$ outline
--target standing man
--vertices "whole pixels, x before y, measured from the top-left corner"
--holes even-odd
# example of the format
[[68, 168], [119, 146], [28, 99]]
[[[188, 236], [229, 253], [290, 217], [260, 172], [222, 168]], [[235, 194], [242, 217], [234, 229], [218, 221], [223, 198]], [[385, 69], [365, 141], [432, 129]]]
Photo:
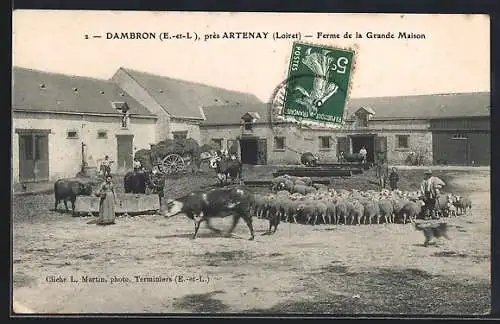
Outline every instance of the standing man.
[[101, 164], [100, 168], [103, 173], [103, 175], [105, 179], [109, 176], [111, 175], [111, 163], [113, 163], [114, 162], [110, 160], [108, 155], [106, 155], [104, 159], [105, 160], [101, 162]]
[[366, 162], [367, 151], [365, 147], [363, 145], [359, 152], [359, 154], [363, 156], [363, 164], [367, 163]]
[[399, 173], [398, 175], [397, 170], [394, 166], [392, 169], [392, 171], [389, 177], [389, 181], [391, 190], [393, 191], [397, 189], [398, 185], [397, 185], [399, 181]]
[[424, 213], [426, 217], [430, 215], [433, 218], [437, 218], [437, 211], [439, 206], [437, 205], [438, 201], [439, 193], [439, 189], [443, 186], [445, 186], [445, 184], [440, 178], [432, 176], [432, 170], [427, 170], [424, 174], [424, 179], [421, 184], [420, 190], [424, 198]]
[[142, 167], [142, 165], [140, 161], [136, 158], [134, 158], [133, 167], [135, 172], [137, 172], [141, 171]]

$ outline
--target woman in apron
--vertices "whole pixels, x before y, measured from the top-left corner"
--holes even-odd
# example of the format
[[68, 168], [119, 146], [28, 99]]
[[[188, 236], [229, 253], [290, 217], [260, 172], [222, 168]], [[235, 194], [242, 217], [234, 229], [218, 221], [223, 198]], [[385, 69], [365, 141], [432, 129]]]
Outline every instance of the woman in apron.
[[99, 217], [97, 221], [97, 225], [107, 225], [115, 223], [115, 208], [116, 198], [113, 186], [112, 179], [112, 175], [107, 175], [105, 181], [101, 185], [98, 192], [98, 196], [100, 197], [99, 212]]

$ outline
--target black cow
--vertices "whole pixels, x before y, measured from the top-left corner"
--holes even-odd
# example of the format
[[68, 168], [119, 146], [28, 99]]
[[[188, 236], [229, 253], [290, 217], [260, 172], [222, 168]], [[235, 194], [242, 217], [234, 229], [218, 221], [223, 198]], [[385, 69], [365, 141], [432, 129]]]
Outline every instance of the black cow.
[[126, 173], [124, 177], [124, 189], [125, 193], [146, 194], [146, 188], [150, 185], [150, 181], [148, 173], [141, 171], [131, 171]]
[[319, 162], [319, 158], [310, 152], [305, 152], [307, 153], [302, 154], [301, 159], [301, 163], [306, 166], [317, 166]]
[[226, 234], [230, 236], [240, 218], [245, 221], [250, 231], [250, 240], [254, 240], [254, 231], [252, 223], [252, 216], [250, 212], [250, 208], [254, 202], [254, 195], [246, 186], [230, 186], [232, 187], [217, 188], [206, 191], [196, 191], [189, 194], [178, 199], [167, 202], [167, 208], [164, 213], [165, 217], [171, 217], [183, 212], [188, 217], [194, 221], [195, 229], [192, 239], [196, 238], [199, 229], [200, 223], [206, 220], [208, 228], [216, 232], [222, 232], [212, 227], [210, 223], [211, 218], [217, 217], [222, 218], [233, 214], [233, 222], [231, 227]]
[[242, 177], [242, 164], [239, 160], [222, 157], [218, 157], [211, 160], [210, 164], [212, 168], [215, 168], [217, 175], [217, 177], [221, 185], [224, 185], [229, 179], [233, 185], [237, 178], [239, 180], [241, 185]]
[[60, 200], [64, 201], [65, 208], [67, 213], [69, 211], [67, 203], [69, 199], [72, 204], [72, 208], [73, 214], [75, 210], [75, 206], [76, 196], [80, 195], [89, 196], [92, 194], [93, 183], [86, 180], [75, 178], [58, 179], [54, 184], [54, 188], [55, 200], [54, 210], [57, 210]]

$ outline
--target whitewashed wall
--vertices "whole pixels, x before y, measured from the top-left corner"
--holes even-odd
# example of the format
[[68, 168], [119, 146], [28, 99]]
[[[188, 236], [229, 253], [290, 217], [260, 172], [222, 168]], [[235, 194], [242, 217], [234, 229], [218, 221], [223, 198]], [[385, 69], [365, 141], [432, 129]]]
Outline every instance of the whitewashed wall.
[[[199, 123], [194, 122], [190, 122], [182, 120], [175, 119], [171, 119], [170, 122], [170, 126], [169, 128], [171, 132], [169, 135], [169, 138], [173, 138], [173, 132], [186, 131], [187, 131], [187, 137], [190, 138], [195, 139], [202, 146], [201, 139]], [[159, 139], [162, 140], [164, 139]]]
[[[117, 162], [117, 134], [134, 134], [133, 145], [134, 151], [144, 148], [148, 149], [152, 143], [156, 143], [155, 132], [155, 120], [134, 118], [130, 120], [128, 130], [122, 130], [120, 117], [67, 115], [34, 113], [23, 113], [15, 112], [13, 116], [12, 141], [12, 166], [13, 184], [19, 182], [19, 136], [15, 132], [15, 128], [26, 129], [50, 129], [52, 133], [48, 134], [49, 158], [49, 176], [51, 180], [61, 177], [73, 177], [81, 168], [81, 142], [85, 143], [87, 147], [87, 163], [94, 166], [107, 155], [113, 160]], [[66, 138], [69, 130], [74, 130], [78, 132], [78, 139], [72, 139]], [[107, 131], [107, 139], [97, 139], [99, 130]]]

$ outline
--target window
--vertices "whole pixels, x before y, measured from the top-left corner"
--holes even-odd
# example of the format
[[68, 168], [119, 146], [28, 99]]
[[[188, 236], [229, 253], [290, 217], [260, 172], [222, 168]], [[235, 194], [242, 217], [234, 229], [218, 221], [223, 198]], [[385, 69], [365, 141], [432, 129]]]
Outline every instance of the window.
[[222, 150], [222, 145], [223, 139], [217, 138], [213, 139], [212, 140], [212, 141], [214, 149], [218, 150]]
[[409, 135], [396, 135], [397, 141], [397, 148], [401, 149], [405, 149], [409, 148]]
[[172, 132], [174, 141], [177, 140], [183, 139], [187, 139], [187, 131], [174, 131], [176, 132]]
[[330, 149], [330, 137], [328, 136], [321, 136], [320, 138], [319, 136], [320, 142], [320, 149]]
[[67, 133], [67, 138], [70, 139], [77, 139], [78, 137], [78, 132], [75, 130], [68, 130]]
[[247, 131], [252, 131], [252, 128], [253, 126], [251, 121], [245, 121], [243, 122], [244, 130]]
[[285, 137], [275, 137], [274, 140], [274, 149], [277, 150], [284, 151], [285, 149]]
[[453, 140], [464, 140], [468, 139], [467, 135], [463, 134], [454, 134], [452, 137]]
[[97, 132], [97, 138], [100, 139], [105, 139], [109, 138], [107, 136], [107, 131], [105, 131], [101, 130]]
[[368, 114], [362, 114], [358, 115], [358, 125], [362, 127], [368, 127]]

